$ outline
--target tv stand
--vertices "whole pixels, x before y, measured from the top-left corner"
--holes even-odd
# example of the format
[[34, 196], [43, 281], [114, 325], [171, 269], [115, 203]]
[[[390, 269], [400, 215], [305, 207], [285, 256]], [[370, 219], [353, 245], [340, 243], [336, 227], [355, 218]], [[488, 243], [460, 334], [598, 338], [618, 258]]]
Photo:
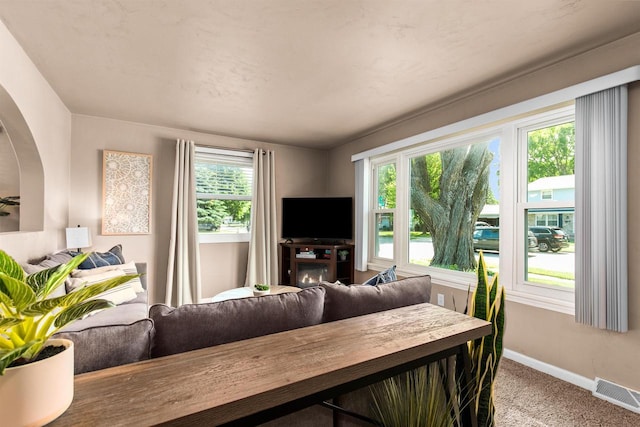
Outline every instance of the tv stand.
[[338, 280], [345, 284], [352, 284], [354, 279], [354, 244], [329, 244], [318, 241], [311, 242], [281, 243], [280, 284], [305, 288], [318, 285], [320, 281], [334, 282]]

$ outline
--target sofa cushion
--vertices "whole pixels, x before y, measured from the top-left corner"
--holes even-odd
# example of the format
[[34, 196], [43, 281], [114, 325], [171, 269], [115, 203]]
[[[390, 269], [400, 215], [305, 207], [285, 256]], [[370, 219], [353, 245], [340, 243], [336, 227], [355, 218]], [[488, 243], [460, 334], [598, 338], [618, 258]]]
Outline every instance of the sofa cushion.
[[[77, 320], [64, 327], [61, 331], [66, 332], [74, 332], [93, 327], [104, 326], [115, 324], [129, 324], [148, 317], [148, 306], [146, 301], [139, 303], [126, 303], [99, 311], [80, 320]], [[146, 300], [146, 292], [145, 297]]]
[[152, 357], [158, 357], [260, 336], [317, 324], [321, 323], [323, 310], [325, 290], [315, 286], [296, 293], [287, 293], [229, 300], [211, 303], [197, 304], [188, 304], [175, 308], [160, 304], [151, 305], [149, 315], [154, 322], [156, 332], [151, 351]]
[[[107, 251], [102, 253], [98, 252], [91, 252], [89, 256], [78, 266], [78, 269], [92, 269], [97, 267], [101, 267], [109, 265], [125, 264], [125, 260], [122, 251], [122, 245], [118, 244]], [[67, 251], [72, 257], [80, 254], [80, 252], [72, 251]]]
[[90, 327], [79, 331], [60, 332], [54, 335], [55, 338], [65, 338], [74, 342], [74, 373], [77, 374], [140, 361], [149, 359], [151, 343], [154, 335], [153, 321], [146, 318], [129, 324], [120, 322], [107, 326]]
[[323, 323], [372, 313], [430, 301], [431, 285], [431, 277], [426, 275], [406, 278], [397, 281], [379, 284], [374, 286], [366, 285], [337, 285], [323, 282], [320, 286], [326, 290]]

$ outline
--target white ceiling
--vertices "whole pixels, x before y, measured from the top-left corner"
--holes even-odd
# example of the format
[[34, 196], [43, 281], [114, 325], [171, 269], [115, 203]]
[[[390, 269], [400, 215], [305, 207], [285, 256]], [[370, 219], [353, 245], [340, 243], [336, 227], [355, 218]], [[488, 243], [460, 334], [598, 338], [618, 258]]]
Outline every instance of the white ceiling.
[[459, 95], [486, 87], [533, 68], [546, 65], [622, 37], [640, 31], [640, 1], [592, 0], [437, 0], [220, 0], [0, 0], [0, 18], [72, 112], [265, 141], [313, 147], [331, 147]]

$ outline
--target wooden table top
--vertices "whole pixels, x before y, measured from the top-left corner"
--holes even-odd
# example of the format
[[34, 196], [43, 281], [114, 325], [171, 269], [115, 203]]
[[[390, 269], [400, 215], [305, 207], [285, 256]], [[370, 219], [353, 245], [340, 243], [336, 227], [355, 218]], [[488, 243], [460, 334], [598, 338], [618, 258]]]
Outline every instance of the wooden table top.
[[231, 421], [324, 390], [457, 346], [490, 333], [490, 323], [430, 304], [421, 304], [274, 334], [88, 373], [76, 376], [74, 400], [69, 409], [50, 425], [55, 426], [90, 425], [94, 426], [151, 425], [177, 420], [177, 425], [212, 425]]

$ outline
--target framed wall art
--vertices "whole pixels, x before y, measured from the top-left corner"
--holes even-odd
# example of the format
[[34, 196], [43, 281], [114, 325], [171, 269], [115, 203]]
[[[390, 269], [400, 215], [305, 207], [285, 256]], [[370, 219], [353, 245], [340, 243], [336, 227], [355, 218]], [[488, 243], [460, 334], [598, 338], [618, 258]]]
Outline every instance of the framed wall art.
[[148, 154], [131, 153], [116, 151], [103, 150], [103, 198], [102, 235], [141, 234], [149, 234], [151, 229], [151, 204], [152, 188], [151, 184], [152, 170], [152, 156]]

